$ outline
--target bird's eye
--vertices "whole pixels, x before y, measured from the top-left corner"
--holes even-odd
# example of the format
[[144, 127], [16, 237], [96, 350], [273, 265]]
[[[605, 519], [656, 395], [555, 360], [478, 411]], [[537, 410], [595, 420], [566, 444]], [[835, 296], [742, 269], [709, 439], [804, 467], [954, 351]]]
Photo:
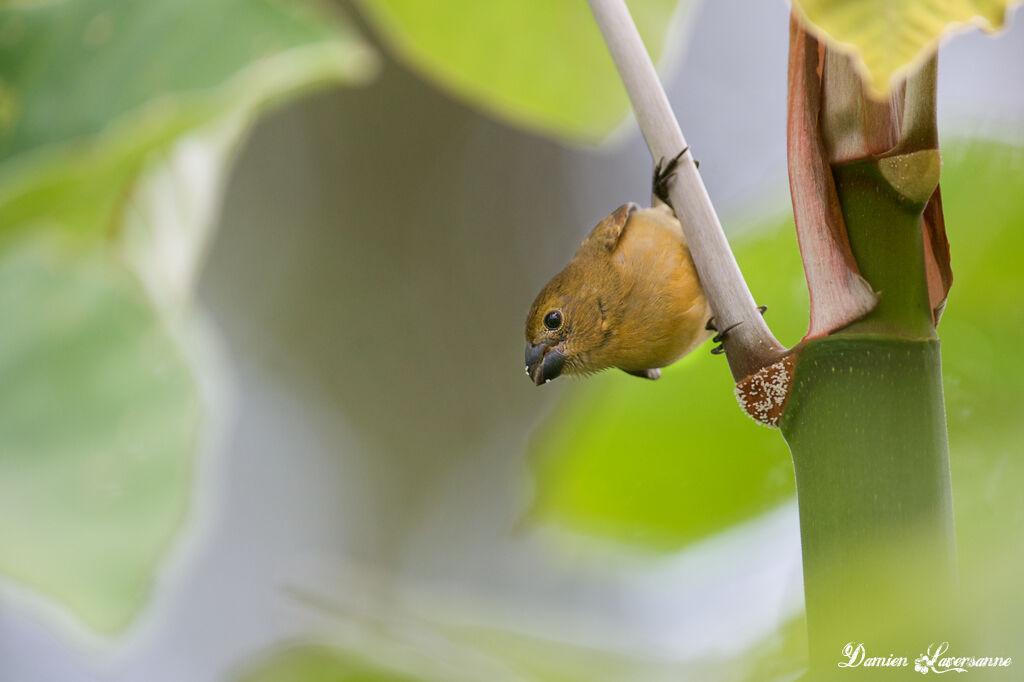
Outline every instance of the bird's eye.
[[556, 330], [561, 327], [563, 321], [561, 312], [556, 310], [547, 313], [543, 320], [545, 326], [550, 330]]

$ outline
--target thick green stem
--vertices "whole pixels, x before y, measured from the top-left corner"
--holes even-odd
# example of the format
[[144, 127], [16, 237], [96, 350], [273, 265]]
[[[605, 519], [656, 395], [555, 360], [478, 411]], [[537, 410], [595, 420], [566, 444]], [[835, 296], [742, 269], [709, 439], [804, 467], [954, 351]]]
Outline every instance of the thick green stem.
[[812, 668], [817, 675], [836, 670], [845, 643], [864, 642], [869, 655], [914, 655], [917, 648], [949, 637], [938, 624], [946, 622], [943, 608], [952, 595], [955, 571], [951, 492], [938, 340], [908, 340], [882, 334], [840, 334], [808, 342], [797, 363], [793, 391], [780, 427], [793, 453], [800, 515], [806, 607]]
[[828, 336], [808, 341], [799, 352], [789, 401], [780, 426], [793, 454], [799, 503], [812, 680], [852, 673], [839, 667], [845, 645], [863, 643], [868, 657], [914, 657], [932, 642], [949, 638], [947, 606], [953, 599], [956, 572], [950, 479], [939, 344], [931, 318], [920, 216], [938, 180], [937, 151], [922, 150], [891, 157], [853, 162], [832, 169], [851, 248], [862, 275], [880, 295], [879, 305], [861, 320]]

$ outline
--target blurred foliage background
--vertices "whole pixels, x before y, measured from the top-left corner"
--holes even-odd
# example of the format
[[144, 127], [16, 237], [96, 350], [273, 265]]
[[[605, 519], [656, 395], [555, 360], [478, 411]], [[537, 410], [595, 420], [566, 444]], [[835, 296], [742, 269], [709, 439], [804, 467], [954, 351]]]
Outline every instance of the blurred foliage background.
[[[793, 679], [804, 665], [799, 543], [791, 462], [779, 434], [756, 426], [736, 408], [724, 359], [697, 352], [651, 384], [615, 372], [537, 389], [522, 377], [522, 319], [534, 294], [597, 221], [622, 202], [646, 200], [651, 164], [585, 2], [320, 3], [255, 0], [24, 2], [0, 8], [0, 407], [0, 678], [15, 680], [334, 680], [553, 681]], [[1017, 577], [1024, 558], [1021, 362], [1024, 152], [1024, 30], [1015, 25], [995, 39], [976, 32], [950, 39], [940, 57], [940, 129], [944, 135], [942, 188], [956, 279], [941, 326], [958, 540], [964, 591], [973, 608], [960, 633], [937, 633], [966, 655], [1020, 656], [1024, 594]], [[674, 106], [753, 290], [780, 341], [794, 344], [806, 330], [807, 296], [788, 207], [784, 133], [788, 8], [782, 3], [633, 0], [628, 4], [661, 68]]]

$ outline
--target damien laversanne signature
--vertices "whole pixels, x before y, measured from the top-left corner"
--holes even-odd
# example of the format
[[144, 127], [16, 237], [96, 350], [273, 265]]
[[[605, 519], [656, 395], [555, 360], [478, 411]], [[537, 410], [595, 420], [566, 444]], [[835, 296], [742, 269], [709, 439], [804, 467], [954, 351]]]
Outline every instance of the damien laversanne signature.
[[[949, 650], [949, 642], [930, 644], [926, 651], [914, 660], [914, 670], [923, 674], [932, 673], [967, 672], [970, 668], [987, 667], [1009, 667], [1012, 663], [1012, 657], [988, 656], [984, 657], [972, 656], [946, 656]], [[887, 656], [869, 656], [863, 643], [848, 642], [843, 648], [841, 660], [837, 666], [841, 668], [870, 667], [903, 667], [911, 665], [908, 657], [891, 654]]]

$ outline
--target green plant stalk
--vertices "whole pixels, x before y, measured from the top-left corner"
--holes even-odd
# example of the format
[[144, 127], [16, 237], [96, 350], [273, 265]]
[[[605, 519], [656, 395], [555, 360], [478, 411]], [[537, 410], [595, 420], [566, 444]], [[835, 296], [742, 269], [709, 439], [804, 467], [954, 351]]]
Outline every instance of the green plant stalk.
[[922, 243], [921, 216], [925, 201], [898, 192], [880, 170], [878, 160], [847, 163], [832, 169], [852, 249], [862, 274], [882, 296], [878, 307], [863, 319], [831, 335], [809, 341], [800, 351], [788, 405], [780, 426], [792, 453], [795, 468], [802, 541], [804, 582], [812, 679], [851, 672], [838, 667], [846, 643], [864, 643], [867, 656], [915, 657], [932, 642], [949, 639], [947, 606], [952, 599], [956, 573], [951, 490], [939, 342], [930, 318]]

